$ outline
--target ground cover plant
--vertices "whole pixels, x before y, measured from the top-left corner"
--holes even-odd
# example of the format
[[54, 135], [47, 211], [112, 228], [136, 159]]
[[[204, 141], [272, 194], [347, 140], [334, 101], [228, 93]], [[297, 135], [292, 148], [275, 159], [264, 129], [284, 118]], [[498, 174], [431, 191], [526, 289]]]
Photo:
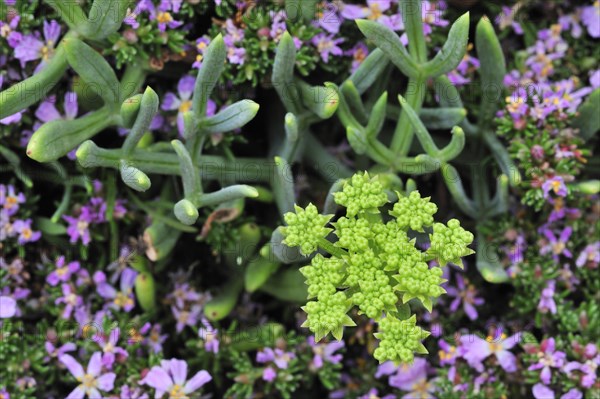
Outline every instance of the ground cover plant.
[[479, 398], [594, 399], [600, 397], [600, 234], [598, 134], [600, 127], [600, 3], [588, 0], [555, 2], [538, 1], [304, 0], [0, 0], [0, 398], [370, 398]]

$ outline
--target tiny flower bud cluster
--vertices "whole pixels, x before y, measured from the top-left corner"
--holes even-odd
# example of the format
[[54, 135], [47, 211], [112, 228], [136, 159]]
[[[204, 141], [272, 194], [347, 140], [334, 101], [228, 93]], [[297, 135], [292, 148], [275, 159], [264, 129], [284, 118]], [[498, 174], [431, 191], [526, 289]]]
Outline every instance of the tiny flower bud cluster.
[[[447, 226], [433, 221], [438, 207], [415, 191], [405, 196], [397, 192], [399, 199], [388, 213], [391, 218], [379, 209], [388, 202], [388, 197], [377, 177], [371, 178], [366, 172], [356, 174], [344, 183], [342, 191], [334, 194], [336, 204], [346, 207], [346, 215], [331, 224], [338, 239], [334, 244], [326, 239], [332, 228], [326, 227], [332, 215], [319, 215], [315, 206], [311, 204], [305, 209], [296, 206], [296, 212], [284, 215], [287, 226], [283, 228], [284, 243], [290, 246], [298, 246], [303, 254], [308, 255], [320, 249], [330, 254], [329, 259], [317, 253], [309, 265], [299, 269], [306, 279], [309, 302], [302, 308], [307, 314], [307, 320], [303, 325], [315, 333], [315, 339], [319, 340], [331, 332], [339, 340], [343, 335], [343, 327], [356, 325], [347, 313], [356, 305], [359, 314], [363, 314], [379, 323], [379, 331], [375, 336], [381, 340], [374, 356], [380, 361], [411, 362], [415, 353], [427, 353], [421, 342], [428, 334], [416, 326], [416, 317], [400, 316], [399, 304], [409, 309], [406, 302], [417, 298], [428, 310], [432, 311], [432, 299], [446, 292], [440, 285], [444, 282], [441, 267], [428, 265], [428, 261], [436, 259], [442, 267], [449, 262], [462, 265], [461, 257], [474, 253], [467, 246], [473, 241], [473, 235], [462, 228], [457, 220], [450, 220]], [[416, 245], [416, 232], [430, 231], [431, 246], [424, 253]]]

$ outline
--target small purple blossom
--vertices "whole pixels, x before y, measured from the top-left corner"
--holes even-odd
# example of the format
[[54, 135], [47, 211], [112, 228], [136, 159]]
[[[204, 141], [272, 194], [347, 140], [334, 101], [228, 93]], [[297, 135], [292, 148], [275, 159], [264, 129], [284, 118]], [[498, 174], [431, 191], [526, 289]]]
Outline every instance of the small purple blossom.
[[16, 315], [17, 310], [17, 306], [16, 301], [12, 297], [6, 296], [0, 296], [0, 318], [10, 318]]
[[340, 363], [343, 357], [341, 354], [335, 354], [335, 352], [345, 347], [344, 341], [336, 341], [324, 344], [315, 342], [314, 336], [311, 335], [308, 339], [308, 343], [312, 349], [314, 355], [311, 364], [315, 369], [319, 369], [323, 367], [324, 363], [336, 364]]
[[138, 273], [134, 270], [130, 268], [125, 268], [121, 274], [119, 290], [116, 289], [106, 281], [106, 277], [103, 272], [99, 271], [95, 273], [93, 278], [95, 283], [97, 284], [97, 293], [103, 298], [112, 300], [109, 306], [118, 310], [122, 309], [126, 312], [130, 312], [135, 307], [135, 302], [133, 292], [134, 283]]
[[25, 220], [17, 220], [13, 222], [12, 227], [15, 232], [19, 234], [18, 239], [18, 243], [21, 245], [39, 240], [41, 236], [41, 232], [37, 231], [33, 231], [31, 228], [32, 221], [30, 218]]
[[200, 328], [198, 333], [200, 338], [204, 341], [204, 347], [207, 352], [211, 352], [215, 354], [219, 353], [219, 348], [218, 329], [216, 329], [211, 325], [207, 319], [203, 317], [201, 320], [203, 327]]
[[585, 26], [587, 30], [589, 35], [594, 38], [600, 38], [600, 1], [595, 1], [592, 5], [582, 8], [581, 13], [581, 23]]
[[53, 20], [49, 22], [44, 20], [43, 34], [44, 40], [40, 39], [39, 35], [25, 35], [14, 50], [14, 57], [20, 60], [23, 67], [27, 62], [41, 59], [42, 61], [36, 68], [35, 72], [39, 72], [47, 63], [49, 59], [53, 56], [55, 47], [57, 45], [61, 32], [61, 28], [59, 23]]
[[600, 240], [595, 242], [587, 245], [577, 258], [576, 262], [576, 266], [580, 268], [586, 265], [590, 266], [592, 268], [596, 268], [600, 262]]
[[176, 331], [180, 332], [187, 326], [194, 328], [197, 324], [201, 316], [201, 312], [202, 308], [198, 305], [194, 305], [188, 310], [183, 310], [176, 307], [171, 307], [173, 315], [176, 321]]
[[186, 361], [175, 359], [161, 361], [161, 366], [154, 366], [140, 383], [150, 386], [156, 390], [155, 397], [160, 398], [167, 392], [171, 398], [179, 398], [186, 397], [200, 388], [213, 379], [208, 372], [204, 370], [199, 371], [189, 380], [187, 380], [188, 369]]
[[542, 370], [540, 376], [541, 381], [545, 384], [549, 384], [551, 379], [551, 368], [559, 369], [563, 367], [567, 355], [561, 351], [556, 351], [554, 338], [550, 338], [542, 341], [538, 355], [539, 359], [537, 363], [531, 365], [527, 370]]
[[546, 227], [542, 228], [542, 232], [549, 242], [541, 248], [539, 252], [543, 255], [551, 253], [554, 260], [558, 262], [560, 254], [571, 259], [573, 255], [567, 247], [572, 231], [572, 227], [565, 227], [560, 233], [557, 237], [551, 229]]
[[548, 198], [551, 190], [556, 195], [560, 197], [564, 197], [568, 194], [568, 190], [564, 182], [564, 179], [560, 176], [555, 176], [543, 182], [542, 189], [544, 193], [544, 198]]
[[[165, 94], [161, 107], [164, 111], [170, 111], [177, 110], [177, 125], [179, 133], [183, 138], [184, 130], [184, 114], [189, 111], [191, 111], [192, 106], [192, 102], [191, 98], [195, 87], [195, 78], [191, 76], [185, 76], [179, 80], [178, 87], [178, 95], [171, 92]], [[207, 106], [207, 116], [214, 115], [216, 108], [216, 104], [209, 98]]]
[[79, 308], [83, 304], [83, 300], [81, 296], [77, 295], [70, 284], [62, 284], [61, 287], [63, 296], [56, 299], [54, 304], [65, 304], [66, 306], [62, 314], [62, 318], [66, 319], [70, 319], [72, 313], [75, 308]]
[[80, 269], [80, 265], [79, 262], [75, 261], [65, 264], [65, 256], [60, 256], [56, 262], [56, 269], [50, 273], [47, 277], [46, 281], [52, 286], [56, 286], [60, 282], [64, 283], [69, 281], [70, 277]]
[[450, 311], [455, 312], [461, 304], [465, 313], [469, 318], [471, 320], [476, 320], [478, 317], [478, 313], [475, 307], [483, 305], [484, 301], [483, 298], [477, 297], [478, 292], [474, 285], [470, 284], [468, 280], [464, 278], [459, 274], [456, 274], [456, 280], [457, 286], [455, 287], [450, 286], [446, 289], [448, 296], [455, 298], [450, 305]]
[[95, 352], [91, 357], [86, 370], [70, 355], [62, 355], [59, 359], [67, 368], [70, 372], [77, 380], [79, 384], [67, 397], [67, 399], [83, 399], [86, 395], [91, 399], [95, 399], [103, 397], [100, 391], [109, 392], [114, 388], [114, 383], [116, 376], [114, 373], [101, 373], [102, 369], [101, 356], [100, 352]]
[[95, 337], [95, 342], [99, 345], [103, 352], [102, 359], [102, 363], [107, 369], [111, 369], [114, 363], [117, 358], [117, 356], [123, 359], [128, 357], [128, 354], [126, 350], [118, 346], [117, 345], [119, 339], [120, 333], [120, 329], [116, 328], [110, 332], [107, 337], [105, 334], [100, 334]]
[[542, 291], [541, 295], [540, 300], [537, 307], [538, 311], [542, 313], [547, 313], [548, 311], [553, 314], [557, 313], [556, 312], [556, 304], [554, 300], [555, 286], [555, 280], [549, 280], [546, 285], [546, 286]]
[[77, 348], [75, 344], [70, 342], [66, 343], [59, 347], [56, 347], [51, 341], [45, 341], [45, 349], [48, 354], [49, 358], [58, 358], [62, 357], [66, 353], [71, 352], [76, 350]]
[[328, 35], [324, 33], [315, 36], [312, 40], [313, 45], [316, 47], [322, 59], [326, 63], [328, 63], [330, 55], [339, 56], [343, 55], [343, 51], [338, 45], [345, 40], [341, 38], [334, 39], [332, 35]]
[[10, 185], [7, 186], [3, 184], [0, 184], [0, 204], [7, 214], [8, 216], [12, 216], [18, 212], [20, 206], [18, 205], [25, 202], [26, 198], [23, 193], [17, 193], [14, 186]]
[[503, 369], [507, 372], [514, 372], [517, 368], [517, 361], [515, 355], [509, 351], [518, 343], [517, 335], [508, 337], [503, 333], [497, 338], [489, 336], [485, 339], [479, 337], [472, 334], [461, 337], [460, 341], [465, 352], [463, 356], [470, 366], [481, 372], [483, 371], [483, 366], [482, 362], [489, 356], [494, 355]]

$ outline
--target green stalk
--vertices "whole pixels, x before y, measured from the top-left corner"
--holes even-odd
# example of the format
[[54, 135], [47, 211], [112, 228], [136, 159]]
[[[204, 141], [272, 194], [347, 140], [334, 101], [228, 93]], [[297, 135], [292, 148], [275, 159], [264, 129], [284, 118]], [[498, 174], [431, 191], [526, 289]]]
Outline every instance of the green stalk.
[[320, 238], [322, 239], [319, 239], [318, 246], [333, 256], [335, 256], [339, 258], [341, 258], [348, 255], [346, 251], [341, 248], [334, 246], [331, 242], [324, 238]]
[[[402, 157], [407, 155], [412, 144], [414, 133], [409, 118], [405, 111], [403, 111], [398, 121], [393, 137], [390, 148], [393, 153]], [[414, 79], [410, 78], [408, 84], [409, 91], [406, 94], [405, 98], [409, 106], [418, 114], [422, 106], [424, 97], [425, 78]], [[410, 90], [413, 86], [415, 90]]]
[[402, 14], [409, 42], [408, 45], [410, 55], [421, 64], [425, 63], [427, 60], [427, 54], [426, 43], [423, 29], [421, 0], [405, 0], [403, 3]]

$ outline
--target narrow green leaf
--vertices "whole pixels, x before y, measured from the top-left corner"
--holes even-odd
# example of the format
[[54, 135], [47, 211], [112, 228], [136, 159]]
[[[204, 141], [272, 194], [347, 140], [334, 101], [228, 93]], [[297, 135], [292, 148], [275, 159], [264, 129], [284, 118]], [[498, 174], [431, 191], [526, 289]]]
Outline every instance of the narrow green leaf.
[[409, 54], [420, 63], [423, 63], [427, 61], [427, 56], [426, 41], [423, 29], [423, 17], [421, 0], [404, 0], [401, 4], [401, 12], [405, 27], [405, 29], [408, 39]]
[[[362, 125], [366, 125], [368, 121], [369, 117], [363, 103], [359, 92], [354, 84], [349, 78], [348, 80], [344, 81], [340, 88], [344, 98], [348, 102], [348, 107], [357, 119]], [[340, 96], [340, 102], [342, 97]]]
[[296, 114], [300, 114], [300, 100], [296, 86], [294, 83], [294, 70], [296, 59], [296, 47], [290, 34], [286, 30], [283, 34], [277, 47], [273, 68], [272, 79], [272, 83], [287, 111]]
[[[122, 148], [124, 157], [128, 158], [132, 153], [143, 136], [148, 130], [151, 123], [158, 110], [159, 100], [158, 96], [152, 88], [147, 87], [142, 96], [140, 105], [136, 117], [135, 121], [123, 144]], [[121, 116], [123, 113], [123, 105], [121, 108]]]
[[37, 217], [39, 218], [35, 218], [34, 225], [45, 235], [64, 235], [68, 232], [65, 226], [61, 224], [52, 222], [51, 219], [46, 218], [42, 217]]
[[497, 138], [495, 133], [491, 131], [484, 131], [482, 135], [485, 143], [492, 153], [493, 156], [502, 171], [502, 173], [509, 177], [510, 186], [516, 187], [521, 181], [521, 176], [518, 168], [514, 163], [504, 144]]
[[358, 68], [348, 79], [348, 80], [352, 81], [358, 92], [362, 94], [367, 91], [389, 64], [389, 60], [385, 55], [383, 51], [379, 49], [376, 49], [371, 52]]
[[254, 187], [247, 185], [233, 185], [221, 189], [215, 192], [201, 194], [194, 199], [196, 207], [216, 205], [226, 202], [241, 198], [254, 198], [258, 196], [258, 192]]
[[190, 226], [194, 224], [197, 220], [199, 216], [199, 213], [196, 205], [187, 199], [183, 199], [175, 204], [174, 209], [174, 213], [177, 219], [182, 223]]
[[222, 133], [231, 131], [242, 127], [255, 117], [259, 109], [259, 105], [253, 101], [249, 100], [242, 100], [233, 104], [222, 110], [213, 116], [205, 118], [200, 122], [200, 128], [210, 133]]
[[458, 206], [465, 214], [475, 219], [477, 219], [479, 215], [478, 209], [472, 200], [468, 198], [463, 186], [462, 181], [458, 172], [451, 164], [443, 164], [441, 172], [447, 187], [451, 195]]
[[469, 34], [469, 13], [467, 12], [457, 19], [450, 29], [447, 40], [441, 49], [432, 60], [423, 65], [426, 76], [433, 78], [447, 73], [455, 69], [461, 61], [466, 53]]
[[126, 128], [131, 128], [134, 124], [137, 118], [138, 113], [140, 109], [141, 104], [142, 94], [137, 94], [127, 99], [122, 103], [120, 112], [122, 120], [122, 125]]
[[80, 5], [77, 1], [53, 0], [44, 0], [49, 5], [58, 13], [60, 18], [68, 25], [70, 29], [83, 34], [85, 25], [88, 23], [87, 18]]
[[227, 50], [221, 34], [219, 34], [212, 40], [205, 53], [203, 61], [196, 80], [193, 97], [192, 110], [197, 120], [205, 117], [208, 100], [224, 69]]
[[465, 119], [467, 112], [465, 108], [422, 108], [419, 113], [419, 117], [428, 129], [433, 130], [444, 130], [449, 129], [461, 123]]
[[231, 278], [209, 302], [207, 302], [204, 308], [204, 313], [207, 318], [212, 321], [217, 321], [223, 319], [232, 311], [236, 304], [239, 296], [244, 286], [243, 279], [233, 275]]
[[135, 190], [140, 192], [144, 192], [148, 190], [151, 186], [151, 182], [148, 176], [143, 172], [126, 162], [127, 161], [122, 160], [119, 169], [122, 181], [129, 187]]
[[120, 102], [119, 82], [114, 71], [105, 59], [97, 52], [89, 46], [80, 40], [75, 38], [63, 39], [67, 58], [69, 64], [82, 79], [87, 84], [94, 88], [94, 90], [103, 100], [107, 105], [114, 106]]
[[303, 275], [300, 273], [298, 268], [292, 267], [294, 268], [286, 268], [271, 276], [271, 278], [259, 289], [281, 300], [300, 303], [306, 303], [306, 299], [308, 295], [307, 291], [307, 287], [304, 283], [305, 279]]
[[156, 307], [156, 286], [154, 277], [148, 272], [142, 272], [144, 273], [139, 273], [136, 277], [134, 286], [137, 300], [143, 310], [147, 312], [152, 312]]
[[366, 152], [369, 145], [368, 140], [364, 131], [364, 129], [351, 126], [346, 127], [346, 133], [348, 141], [350, 145], [355, 152], [360, 155], [364, 154]]
[[367, 137], [372, 138], [376, 138], [379, 134], [385, 122], [386, 116], [387, 96], [387, 92], [384, 92], [377, 101], [373, 107], [371, 111], [369, 120], [365, 130]]
[[435, 158], [438, 154], [439, 150], [435, 144], [430, 134], [425, 126], [411, 106], [408, 103], [400, 94], [399, 97], [399, 101], [402, 107], [410, 122], [413, 127], [418, 139], [426, 153], [430, 156]]
[[476, 264], [477, 268], [485, 280], [491, 283], [500, 283], [507, 282], [509, 278], [508, 274], [499, 260], [499, 256], [496, 252], [497, 246], [487, 245], [482, 233], [477, 232], [477, 237]]
[[178, 156], [180, 164], [182, 181], [183, 181], [184, 193], [185, 197], [191, 198], [202, 193], [202, 187], [200, 175], [197, 169], [193, 164], [191, 157], [183, 143], [178, 140], [172, 140], [171, 143]]
[[478, 70], [481, 77], [482, 92], [482, 96], [480, 112], [478, 116], [480, 120], [480, 125], [489, 123], [494, 118], [499, 106], [500, 99], [503, 99], [504, 85], [503, 81], [506, 74], [506, 63], [501, 45], [494, 31], [493, 25], [485, 15], [477, 25], [475, 40], [478, 58], [480, 62], [480, 67]]
[[114, 115], [110, 109], [103, 108], [97, 111], [94, 111], [80, 118], [73, 120], [56, 120], [43, 124], [32, 136], [27, 147], [27, 155], [31, 158], [39, 162], [47, 162], [56, 160], [96, 134], [108, 127], [116, 124], [118, 117]]
[[63, 43], [61, 43], [57, 48], [54, 55], [42, 70], [30, 77], [8, 88], [0, 93], [0, 120], [14, 114], [36, 103], [47, 96], [47, 95], [66, 72], [68, 66]]
[[274, 262], [268, 259], [261, 257], [257, 257], [256, 259], [249, 262], [245, 271], [244, 279], [245, 285], [245, 289], [249, 292], [254, 292], [266, 283], [270, 276], [278, 270], [280, 266], [280, 263]]
[[275, 164], [275, 168], [272, 186], [275, 200], [281, 214], [294, 211], [295, 198], [294, 185], [294, 181], [291, 167], [284, 158], [276, 157], [274, 158]]
[[83, 31], [84, 35], [88, 38], [96, 40], [100, 40], [105, 38], [119, 29], [126, 15], [128, 7], [136, 5], [129, 0], [94, 0], [91, 7], [88, 17], [87, 25]]
[[578, 108], [578, 114], [574, 120], [573, 125], [580, 130], [580, 135], [586, 140], [591, 139], [600, 129], [600, 87], [590, 94], [584, 103]]
[[334, 115], [338, 107], [339, 101], [339, 96], [337, 86], [326, 82], [324, 86], [311, 86], [299, 80], [297, 80], [302, 102], [306, 108], [310, 110], [322, 119], [327, 119]]
[[464, 148], [465, 144], [465, 135], [463, 129], [457, 126], [452, 129], [452, 135], [451, 142], [444, 148], [439, 151], [437, 158], [442, 162], [447, 162], [457, 157], [461, 153]]
[[402, 72], [405, 75], [412, 78], [419, 78], [421, 72], [419, 64], [409, 54], [397, 34], [387, 27], [375, 21], [365, 20], [356, 20], [357, 25], [361, 31], [369, 40], [373, 41], [378, 48], [382, 50], [385, 54]]

